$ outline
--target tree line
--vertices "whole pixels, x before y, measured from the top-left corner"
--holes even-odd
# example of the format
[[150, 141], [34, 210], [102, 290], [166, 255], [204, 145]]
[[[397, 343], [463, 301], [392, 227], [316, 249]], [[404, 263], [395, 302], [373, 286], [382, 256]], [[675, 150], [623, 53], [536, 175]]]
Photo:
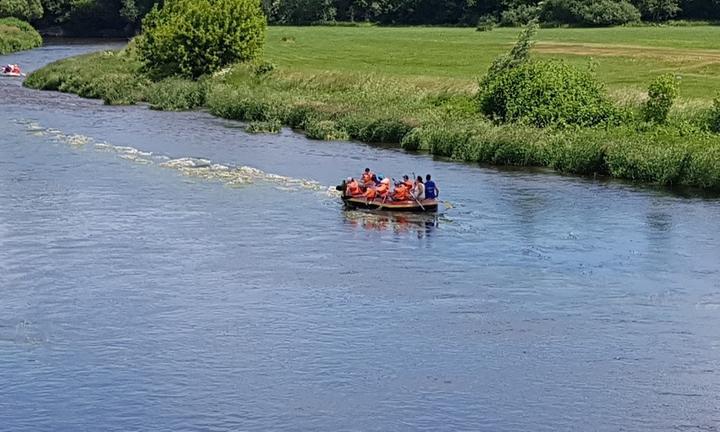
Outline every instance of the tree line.
[[[304, 25], [340, 22], [368, 22], [383, 25], [441, 25], [476, 26], [477, 22], [511, 26], [522, 25], [536, 16], [545, 24], [592, 26], [614, 25], [640, 21], [661, 22], [671, 19], [704, 20], [720, 20], [720, 0], [342, 0], [257, 0], [262, 2], [262, 7], [270, 24]], [[39, 28], [61, 27], [68, 33], [77, 35], [130, 34], [137, 32], [143, 17], [157, 4], [162, 4], [163, 0], [0, 0], [0, 17], [11, 16], [29, 21]]]

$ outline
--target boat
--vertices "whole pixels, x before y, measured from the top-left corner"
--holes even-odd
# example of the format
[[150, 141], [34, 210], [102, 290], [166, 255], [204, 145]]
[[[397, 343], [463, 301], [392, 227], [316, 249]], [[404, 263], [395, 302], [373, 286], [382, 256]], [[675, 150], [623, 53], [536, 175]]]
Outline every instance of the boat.
[[378, 197], [372, 200], [367, 199], [364, 195], [358, 195], [352, 196], [346, 194], [346, 182], [344, 181], [335, 188], [342, 193], [341, 197], [346, 208], [351, 209], [358, 209], [377, 210], [401, 212], [426, 213], [434, 212], [438, 211], [439, 201], [435, 199], [429, 199], [419, 200], [413, 199], [401, 201], [396, 201], [386, 198], [385, 199]]
[[385, 200], [378, 198], [370, 200], [363, 196], [349, 196], [343, 195], [342, 200], [347, 208], [357, 209], [378, 210], [402, 212], [428, 213], [437, 211], [439, 204], [438, 200], [434, 199], [397, 201]]
[[24, 73], [10, 72], [1, 72], [0, 70], [0, 76], [7, 77], [24, 77], [25, 75]]

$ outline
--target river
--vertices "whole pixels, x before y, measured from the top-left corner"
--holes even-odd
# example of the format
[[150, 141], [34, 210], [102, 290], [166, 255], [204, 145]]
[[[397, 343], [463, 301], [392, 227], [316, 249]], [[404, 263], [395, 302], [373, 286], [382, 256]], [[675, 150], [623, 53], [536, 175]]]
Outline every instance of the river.
[[[238, 124], [199, 113], [154, 112], [142, 106], [110, 107], [71, 95], [22, 89], [18, 80], [1, 79], [0, 92], [5, 108], [0, 124], [0, 427], [1, 431], [174, 431], [191, 430], [444, 431], [467, 430], [506, 431], [718, 431], [720, 420], [720, 199], [674, 195], [662, 190], [548, 173], [484, 168], [355, 143], [311, 141], [286, 129], [279, 135], [247, 135]], [[366, 166], [386, 175], [433, 173], [447, 206], [437, 217], [405, 217], [344, 211], [332, 188], [343, 176], [360, 173]], [[30, 70], [57, 59], [115, 44], [57, 44], [0, 58], [0, 63], [18, 62]]]

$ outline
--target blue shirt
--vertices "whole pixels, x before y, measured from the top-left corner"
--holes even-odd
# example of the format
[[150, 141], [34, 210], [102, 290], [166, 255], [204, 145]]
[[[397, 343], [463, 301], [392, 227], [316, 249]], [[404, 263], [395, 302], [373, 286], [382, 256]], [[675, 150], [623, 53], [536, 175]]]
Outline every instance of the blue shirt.
[[436, 188], [435, 183], [431, 180], [430, 180], [425, 183], [425, 198], [428, 199], [435, 199], [436, 197]]

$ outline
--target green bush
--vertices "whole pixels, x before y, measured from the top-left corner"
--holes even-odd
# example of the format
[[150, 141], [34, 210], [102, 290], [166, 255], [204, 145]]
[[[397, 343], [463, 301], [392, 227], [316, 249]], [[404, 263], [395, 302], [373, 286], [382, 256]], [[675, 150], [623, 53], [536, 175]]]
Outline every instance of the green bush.
[[43, 16], [43, 8], [40, 0], [0, 0], [0, 17], [12, 17], [27, 21], [39, 19]]
[[170, 111], [177, 111], [190, 110], [204, 105], [206, 97], [206, 84], [202, 82], [191, 81], [178, 78], [167, 78], [148, 87], [146, 94], [146, 99], [150, 104], [151, 108], [156, 109]]
[[561, 24], [572, 24], [584, 26], [605, 26], [620, 25], [640, 21], [640, 13], [637, 8], [625, 0], [547, 0], [542, 5], [542, 10], [540, 14], [541, 20], [546, 23]]
[[211, 87], [207, 95], [207, 106], [212, 114], [228, 119], [246, 121], [268, 121], [285, 118], [285, 109], [282, 103], [278, 101], [274, 98], [260, 91], [254, 92], [248, 89], [236, 88], [226, 85], [216, 85]]
[[641, 15], [637, 8], [630, 3], [624, 0], [591, 0], [582, 2], [578, 10], [579, 23], [588, 26], [613, 26], [626, 24], [640, 21]]
[[494, 16], [490, 15], [484, 15], [479, 18], [476, 26], [476, 30], [481, 32], [490, 31], [497, 25], [497, 21]]
[[534, 60], [508, 70], [499, 76], [492, 85], [481, 90], [479, 101], [481, 111], [491, 118], [504, 122], [524, 122], [540, 127], [552, 125], [570, 125], [591, 126], [607, 122], [615, 118], [618, 112], [605, 94], [603, 87], [589, 70], [579, 68], [559, 60], [542, 61]]
[[379, 119], [371, 122], [360, 130], [356, 137], [362, 141], [372, 143], [400, 143], [405, 135], [413, 128], [401, 120], [391, 119]]
[[0, 55], [3, 55], [18, 51], [35, 48], [42, 45], [42, 39], [39, 33], [29, 24], [16, 18], [0, 18]]
[[270, 133], [274, 134], [280, 132], [282, 128], [282, 123], [278, 120], [272, 120], [270, 121], [254, 121], [249, 123], [245, 128], [246, 132], [255, 134], [260, 133]]
[[703, 142], [696, 143], [692, 148], [693, 150], [687, 163], [686, 169], [685, 184], [711, 189], [720, 190], [720, 141], [717, 138], [713, 139], [707, 139]]
[[717, 133], [720, 133], [720, 94], [713, 101], [713, 105], [709, 113], [708, 125], [710, 130]]
[[606, 158], [610, 174], [616, 177], [631, 179], [635, 181], [652, 182], [665, 185], [674, 185], [682, 183], [684, 178], [686, 165], [690, 158], [689, 149], [686, 137], [680, 136], [677, 132], [664, 129], [655, 129], [645, 133], [620, 136], [616, 136], [612, 141], [608, 142]]
[[156, 7], [143, 19], [143, 35], [138, 41], [138, 50], [147, 70], [155, 77], [166, 77], [174, 75], [195, 79], [203, 75], [212, 73], [231, 63], [250, 60], [260, 55], [264, 41], [266, 24], [259, 0], [166, 0], [161, 10]]
[[501, 13], [499, 22], [501, 26], [519, 27], [527, 24], [537, 17], [540, 10], [538, 6], [523, 4], [519, 4], [506, 10]]
[[642, 112], [645, 121], [663, 124], [666, 122], [669, 113], [675, 100], [679, 94], [679, 84], [677, 79], [671, 74], [665, 74], [655, 79], [650, 85], [648, 91], [648, 100], [643, 106]]
[[547, 158], [548, 166], [558, 171], [562, 172], [589, 175], [609, 173], [606, 161], [606, 143], [609, 138], [605, 132], [599, 129], [570, 129], [552, 137], [549, 141], [547, 152]]
[[313, 139], [333, 141], [348, 140], [349, 136], [347, 132], [338, 127], [336, 122], [329, 120], [311, 120], [306, 125], [305, 129], [307, 137]]

